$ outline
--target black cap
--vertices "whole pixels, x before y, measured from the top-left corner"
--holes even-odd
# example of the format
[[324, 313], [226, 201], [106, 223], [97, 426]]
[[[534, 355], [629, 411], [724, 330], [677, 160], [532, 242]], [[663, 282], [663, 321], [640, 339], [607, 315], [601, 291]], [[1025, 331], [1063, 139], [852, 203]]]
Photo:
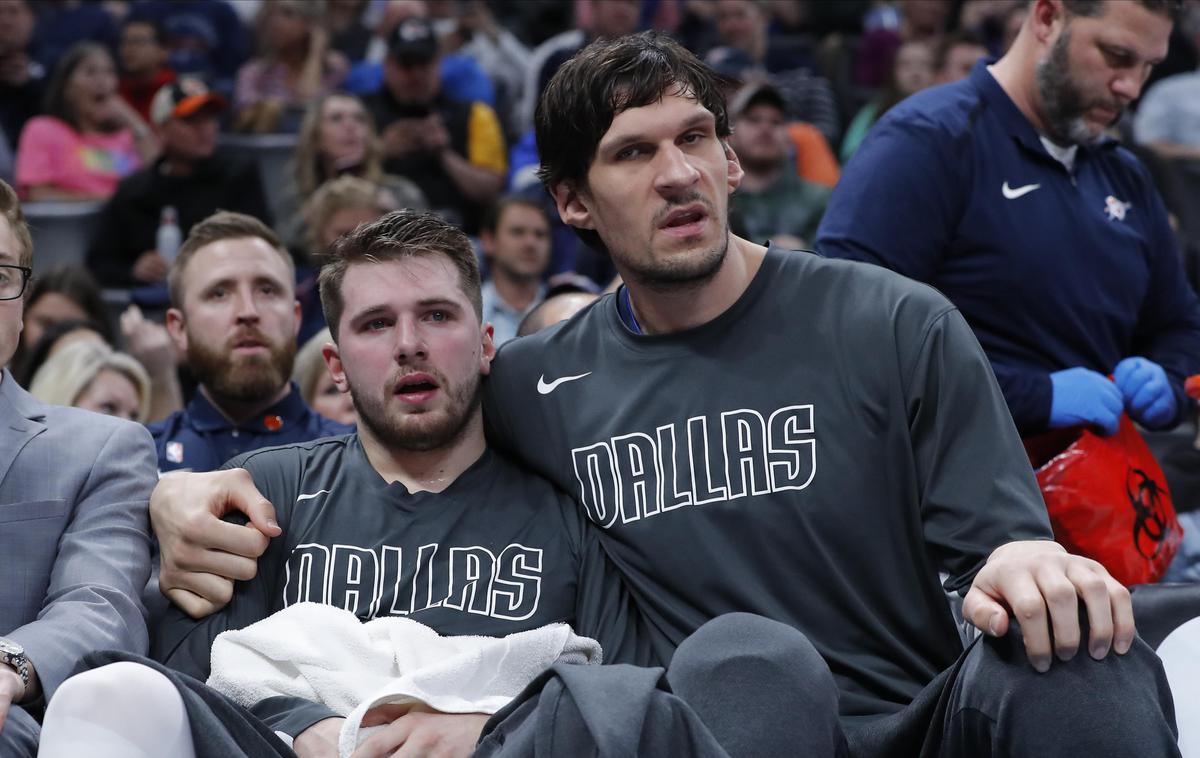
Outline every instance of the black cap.
[[416, 18], [410, 18], [399, 24], [393, 32], [390, 39], [388, 53], [391, 57], [397, 60], [420, 60], [427, 61], [437, 57], [439, 50], [438, 41], [432, 25], [427, 20]]
[[786, 100], [775, 86], [767, 82], [754, 82], [744, 86], [729, 100], [728, 109], [731, 116], [736, 119], [752, 106], [765, 103], [774, 107], [786, 115], [788, 111]]

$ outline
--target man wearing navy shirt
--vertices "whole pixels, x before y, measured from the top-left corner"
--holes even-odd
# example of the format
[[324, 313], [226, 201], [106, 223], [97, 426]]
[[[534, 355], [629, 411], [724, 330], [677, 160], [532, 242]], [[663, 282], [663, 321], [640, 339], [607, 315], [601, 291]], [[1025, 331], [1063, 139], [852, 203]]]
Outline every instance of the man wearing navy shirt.
[[1113, 434], [1122, 410], [1151, 430], [1173, 427], [1186, 413], [1183, 379], [1200, 370], [1200, 308], [1186, 281], [1165, 210], [1144, 166], [1104, 133], [1138, 94], [1151, 69], [1166, 53], [1175, 1], [1036, 0], [1011, 51], [994, 64], [978, 63], [967, 80], [923, 92], [894, 108], [881, 120], [843, 175], [818, 232], [817, 247], [824, 255], [875, 262], [938, 288], [962, 311], [988, 356], [1021, 434], [1085, 424]]
[[294, 291], [294, 265], [275, 234], [256, 218], [222, 211], [194, 226], [181, 248], [168, 277], [173, 307], [167, 312], [167, 327], [179, 350], [185, 353], [200, 386], [193, 400], [182, 410], [149, 427], [157, 445], [160, 471], [183, 469], [206, 471], [216, 469], [234, 456], [263, 447], [298, 442], [349, 432], [350, 428], [325, 419], [310, 409], [290, 382], [300, 318]]

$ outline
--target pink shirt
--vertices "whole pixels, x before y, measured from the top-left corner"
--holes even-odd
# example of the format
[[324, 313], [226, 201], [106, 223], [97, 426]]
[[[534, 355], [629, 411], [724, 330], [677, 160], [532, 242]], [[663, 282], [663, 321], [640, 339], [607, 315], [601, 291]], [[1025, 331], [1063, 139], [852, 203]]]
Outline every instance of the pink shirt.
[[140, 167], [141, 163], [132, 133], [127, 129], [107, 134], [81, 134], [59, 119], [47, 116], [39, 116], [29, 120], [21, 132], [16, 159], [16, 179], [18, 192], [24, 196], [33, 185], [48, 185], [56, 189], [100, 197], [112, 195], [120, 180]]

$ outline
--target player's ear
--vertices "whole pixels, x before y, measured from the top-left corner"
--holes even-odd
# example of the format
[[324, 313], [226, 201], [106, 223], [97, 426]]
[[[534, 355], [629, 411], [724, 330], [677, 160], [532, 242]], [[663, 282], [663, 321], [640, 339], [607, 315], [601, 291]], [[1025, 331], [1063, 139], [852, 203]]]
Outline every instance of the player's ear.
[[585, 229], [595, 229], [595, 225], [591, 217], [590, 210], [587, 205], [587, 200], [580, 190], [576, 189], [566, 182], [561, 182], [554, 186], [552, 192], [560, 217], [565, 224], [573, 227]]
[[345, 393], [349, 392], [349, 386], [346, 377], [343, 364], [340, 357], [340, 352], [335, 342], [326, 342], [322, 349], [322, 355], [328, 370], [336, 386], [340, 392]]
[[731, 146], [727, 138], [721, 141], [722, 142], [728, 166], [728, 175], [727, 179], [729, 190], [732, 194], [739, 186], [744, 176], [744, 171], [740, 164], [740, 160]]
[[485, 322], [482, 327], [481, 336], [480, 373], [485, 376], [490, 374], [491, 363], [496, 353], [496, 348], [494, 342], [494, 328], [492, 324]]
[[175, 346], [180, 353], [186, 354], [188, 345], [188, 341], [186, 331], [186, 320], [184, 315], [180, 309], [176, 308], [169, 308], [166, 313], [165, 318], [165, 326]]

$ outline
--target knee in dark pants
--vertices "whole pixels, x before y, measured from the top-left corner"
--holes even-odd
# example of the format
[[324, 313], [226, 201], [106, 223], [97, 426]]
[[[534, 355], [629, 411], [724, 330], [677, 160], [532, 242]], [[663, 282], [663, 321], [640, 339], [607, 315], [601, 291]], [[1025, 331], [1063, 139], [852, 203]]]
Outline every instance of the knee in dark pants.
[[753, 614], [735, 613], [712, 619], [683, 641], [673, 658], [666, 676], [673, 691], [692, 707], [731, 756], [772, 755], [799, 755], [830, 756], [840, 754], [843, 743], [838, 717], [838, 692], [830, 670], [815, 648], [801, 632], [787, 625]]
[[1012, 634], [1001, 640], [985, 639], [970, 652], [954, 688], [954, 702], [947, 725], [948, 756], [965, 749], [973, 755], [1106, 756], [1178, 756], [1173, 704], [1164, 672], [1154, 652], [1139, 639], [1125, 656], [1112, 653], [1098, 662], [1082, 650], [1068, 662], [1055, 659], [1049, 671], [1039, 675], [1026, 660], [1020, 635]]

